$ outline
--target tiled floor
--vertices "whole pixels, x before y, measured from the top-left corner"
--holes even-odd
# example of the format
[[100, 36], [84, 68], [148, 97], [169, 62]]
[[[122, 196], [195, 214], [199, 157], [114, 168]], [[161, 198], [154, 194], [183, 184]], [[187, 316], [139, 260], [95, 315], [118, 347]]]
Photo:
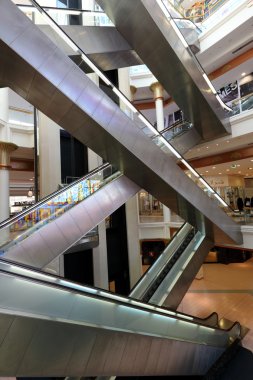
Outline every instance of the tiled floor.
[[219, 318], [223, 317], [233, 321], [238, 321], [243, 325], [250, 329], [250, 330], [244, 338], [242, 344], [245, 347], [249, 349], [253, 352], [253, 257], [244, 263], [233, 263], [228, 265], [212, 263], [212, 264], [203, 264], [204, 278], [199, 280], [195, 279], [179, 306], [178, 310], [197, 316], [204, 317], [214, 311], [218, 312]]

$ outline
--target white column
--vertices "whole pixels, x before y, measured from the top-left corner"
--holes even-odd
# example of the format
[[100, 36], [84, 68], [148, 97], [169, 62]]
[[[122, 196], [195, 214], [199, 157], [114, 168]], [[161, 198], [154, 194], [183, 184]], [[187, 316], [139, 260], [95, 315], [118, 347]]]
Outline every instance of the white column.
[[38, 112], [39, 138], [39, 161], [40, 183], [40, 199], [51, 193], [57, 190], [58, 186], [61, 182], [61, 166], [60, 143], [60, 127], [54, 122], [41, 112]]
[[[99, 241], [99, 245], [93, 249], [93, 264], [94, 286], [101, 288], [108, 290], [109, 288], [108, 270], [107, 251], [106, 231], [105, 220], [98, 225]], [[95, 169], [103, 163], [102, 158], [93, 151], [88, 148], [88, 170], [91, 171]], [[92, 74], [88, 74], [89, 78], [95, 83], [99, 86], [99, 78], [97, 74], [93, 73]]]
[[[137, 281], [138, 281], [142, 274], [141, 258], [140, 253], [139, 239], [138, 216], [137, 199], [137, 195], [127, 201], [125, 205], [126, 209], [127, 240], [128, 246], [129, 276], [130, 274], [130, 287], [132, 288]], [[122, 68], [118, 70], [119, 90], [131, 101], [134, 93], [134, 88], [130, 89], [129, 74], [129, 68]], [[120, 108], [130, 116], [130, 112], [123, 102], [120, 101]]]
[[[161, 132], [164, 128], [164, 111], [163, 107], [164, 95], [164, 90], [162, 86], [159, 82], [154, 82], [156, 83], [151, 84], [150, 89], [153, 93], [154, 100], [155, 102], [156, 110], [157, 130]], [[171, 218], [171, 211], [167, 207], [163, 205], [163, 209], [164, 221], [166, 223], [170, 222]]]
[[[9, 199], [9, 169], [11, 168], [10, 163], [10, 153], [16, 149], [17, 149], [17, 145], [8, 142], [0, 141], [0, 222], [4, 220], [9, 218], [10, 214]], [[0, 245], [7, 241], [9, 236], [9, 230], [5, 229], [0, 232]]]
[[0, 221], [2, 221], [8, 218], [9, 218], [9, 170], [0, 170]]
[[99, 236], [99, 245], [95, 248], [93, 248], [93, 263], [94, 285], [97, 287], [109, 290], [108, 268], [107, 254], [106, 233], [105, 221], [104, 221], [99, 224], [98, 228]]
[[10, 153], [18, 148], [15, 144], [3, 141], [0, 141], [0, 221], [2, 221], [8, 218], [9, 218], [9, 170], [11, 169], [10, 160]]
[[[52, 193], [57, 190], [58, 186], [61, 182], [61, 165], [60, 142], [60, 127], [54, 122], [40, 111], [38, 111], [38, 134], [39, 150], [38, 148], [39, 156], [39, 177], [40, 199]], [[63, 259], [63, 255], [58, 257], [48, 264], [44, 271], [58, 275], [64, 276], [64, 271], [62, 267]]]
[[156, 83], [151, 84], [150, 88], [153, 93], [154, 98], [155, 102], [156, 109], [157, 129], [159, 131], [163, 130], [164, 128], [164, 119], [163, 100], [164, 100], [163, 93], [164, 91], [162, 85], [158, 82], [154, 82]]
[[127, 231], [128, 253], [129, 268], [130, 282], [130, 287], [133, 288], [133, 287], [142, 275], [142, 264], [141, 259], [139, 237], [138, 222], [138, 218], [137, 195], [127, 201], [126, 206], [126, 219]]
[[9, 107], [9, 89], [7, 88], [0, 88], [0, 105], [1, 103], [0, 112], [0, 122], [2, 121], [6, 122], [8, 121]]

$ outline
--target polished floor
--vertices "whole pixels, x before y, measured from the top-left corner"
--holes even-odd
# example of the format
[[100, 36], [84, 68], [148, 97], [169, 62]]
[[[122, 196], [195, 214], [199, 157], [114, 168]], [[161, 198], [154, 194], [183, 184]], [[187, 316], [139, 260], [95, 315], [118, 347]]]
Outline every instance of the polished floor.
[[179, 306], [178, 310], [195, 316], [204, 317], [214, 311], [218, 312], [219, 318], [225, 318], [234, 321], [238, 321], [249, 329], [241, 344], [253, 352], [253, 258], [243, 263], [219, 264], [215, 263], [203, 264], [203, 278], [194, 280]]

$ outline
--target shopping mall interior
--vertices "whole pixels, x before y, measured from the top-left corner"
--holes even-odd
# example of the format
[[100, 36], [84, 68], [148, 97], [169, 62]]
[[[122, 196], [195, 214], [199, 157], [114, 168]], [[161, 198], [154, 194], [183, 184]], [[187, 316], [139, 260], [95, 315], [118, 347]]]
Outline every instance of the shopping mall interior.
[[151, 377], [219, 379], [252, 379], [253, 363], [253, 35], [253, 0], [42, 0], [1, 0], [0, 27], [0, 276], [1, 287], [0, 330], [0, 378], [80, 378]]

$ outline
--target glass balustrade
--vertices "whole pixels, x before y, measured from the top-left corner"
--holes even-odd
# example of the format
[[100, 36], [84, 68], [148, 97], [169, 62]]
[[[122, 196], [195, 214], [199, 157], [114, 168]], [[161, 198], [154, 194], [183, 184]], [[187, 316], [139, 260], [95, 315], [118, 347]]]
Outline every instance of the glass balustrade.
[[177, 122], [172, 125], [161, 131], [161, 133], [166, 140], [168, 141], [172, 140], [177, 137], [178, 137], [187, 132], [191, 129], [193, 128], [193, 124], [187, 121], [183, 120], [184, 121]]
[[253, 109], [253, 93], [251, 93], [247, 95], [238, 99], [234, 100], [232, 103], [233, 116], [249, 110]]
[[86, 199], [95, 192], [105, 185], [121, 175], [119, 171], [114, 170], [112, 166], [108, 164], [105, 164], [82, 178], [59, 190], [32, 206], [8, 220], [0, 223], [0, 254], [2, 254], [13, 245], [23, 240], [42, 227], [59, 217], [79, 203]]
[[184, 17], [190, 20], [195, 23], [202, 23], [219, 10], [222, 6], [226, 4], [230, 7], [236, 3], [236, 1], [238, 5], [238, 0], [234, 1], [228, 0], [213, 0], [197, 2], [193, 2], [192, 6], [188, 8], [182, 5], [182, 1], [176, 0], [166, 0], [170, 7], [172, 7]]
[[[102, 26], [111, 27], [115, 25], [112, 22], [108, 17], [102, 10], [90, 9], [84, 9], [64, 8], [48, 6], [48, 2], [40, 1], [39, 3], [43, 8], [50, 16], [56, 23], [62, 26], [69, 25], [73, 25], [72, 16], [79, 16], [79, 22], [84, 26]], [[20, 1], [13, 0], [19, 7], [28, 17], [39, 25], [43, 25], [47, 24], [43, 18], [39, 17], [39, 13], [37, 9], [31, 4], [29, 0], [24, 4], [20, 4]], [[97, 5], [96, 8], [100, 8]]]

